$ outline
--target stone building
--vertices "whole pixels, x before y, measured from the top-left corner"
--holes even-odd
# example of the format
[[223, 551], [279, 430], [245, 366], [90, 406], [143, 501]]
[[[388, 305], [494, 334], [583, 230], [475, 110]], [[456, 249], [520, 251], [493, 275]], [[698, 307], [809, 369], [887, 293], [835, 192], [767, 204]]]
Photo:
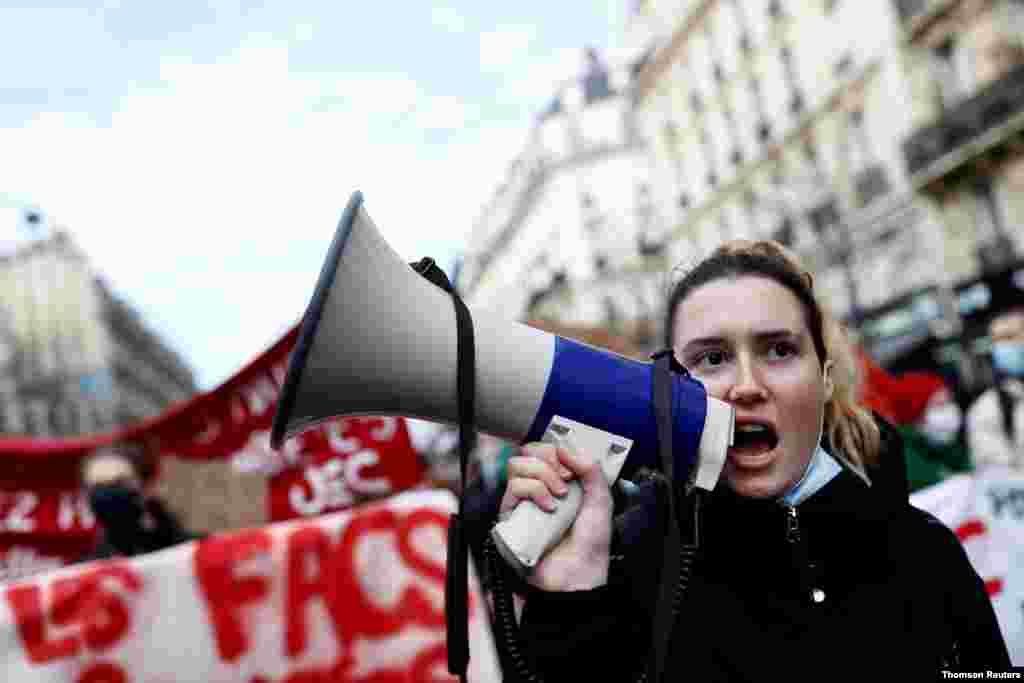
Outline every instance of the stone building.
[[904, 58], [907, 77], [914, 86], [910, 109], [914, 128], [903, 144], [905, 162], [912, 184], [933, 202], [941, 216], [945, 248], [943, 258], [944, 269], [951, 277], [959, 279], [1000, 270], [1016, 261], [1024, 248], [1024, 112], [1024, 3], [1013, 0], [905, 0], [897, 3], [904, 39]]
[[775, 238], [796, 249], [816, 273], [816, 284], [833, 310], [847, 318], [879, 360], [950, 369], [970, 394], [985, 385], [984, 323], [997, 303], [1024, 296], [1022, 249], [1024, 208], [1021, 128], [1024, 124], [1024, 3], [1010, 0], [642, 0], [635, 3], [627, 40], [649, 55], [635, 85], [636, 118], [654, 157], [656, 202], [670, 217], [669, 261], [692, 261], [727, 237]]
[[[179, 402], [192, 398], [198, 392], [192, 371], [184, 359], [151, 329], [132, 306], [114, 293], [66, 232], [40, 225], [31, 239], [21, 240], [0, 257], [0, 433], [44, 437], [65, 437], [110, 431], [159, 414]], [[265, 519], [266, 481], [262, 475], [238, 473], [229, 462], [193, 463], [167, 457], [161, 462], [158, 491], [190, 529], [215, 531], [259, 524]]]
[[895, 6], [888, 0], [801, 2], [794, 0], [649, 0], [637, 4], [628, 39], [651, 54], [638, 78], [635, 96], [637, 115], [658, 164], [657, 200], [672, 216], [671, 259], [692, 262], [726, 238], [774, 238], [794, 248], [815, 271], [822, 294], [836, 313], [855, 319], [864, 311], [929, 282], [944, 247], [933, 237], [941, 232], [941, 216], [919, 198], [904, 165], [902, 145], [915, 126], [909, 105], [912, 90], [902, 60], [903, 32]]
[[605, 325], [620, 333], [643, 337], [649, 326], [645, 322], [660, 309], [661, 279], [650, 274], [664, 272], [665, 223], [656, 215], [650, 182], [650, 160], [634, 122], [630, 94], [638, 64], [606, 65], [597, 53], [588, 49], [582, 74], [562, 84], [533, 124], [526, 146], [511, 164], [502, 183], [483, 208], [470, 233], [459, 277], [459, 286], [470, 305], [491, 308], [512, 319], [540, 318], [590, 326]]
[[196, 390], [191, 368], [143, 323], [131, 306], [113, 294], [67, 234], [57, 229], [40, 239], [26, 241], [0, 258], [0, 301], [5, 319], [2, 354], [5, 382], [0, 429], [6, 433], [50, 437], [70, 436], [108, 430], [157, 414], [173, 403], [190, 398]]

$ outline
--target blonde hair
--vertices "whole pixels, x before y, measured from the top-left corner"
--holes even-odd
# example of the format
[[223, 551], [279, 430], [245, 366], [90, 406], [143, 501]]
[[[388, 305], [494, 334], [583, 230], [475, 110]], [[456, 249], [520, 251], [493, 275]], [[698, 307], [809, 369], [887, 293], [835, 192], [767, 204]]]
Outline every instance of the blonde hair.
[[675, 310], [691, 289], [700, 284], [722, 277], [746, 274], [770, 277], [794, 292], [808, 310], [807, 320], [819, 354], [821, 363], [831, 360], [832, 394], [825, 404], [824, 430], [838, 457], [843, 457], [862, 473], [865, 465], [877, 465], [881, 446], [880, 430], [870, 412], [859, 403], [861, 372], [852, 341], [842, 323], [823, 306], [814, 289], [814, 277], [792, 251], [776, 241], [736, 239], [725, 242], [674, 286], [669, 299], [666, 336], [670, 338], [675, 317]]

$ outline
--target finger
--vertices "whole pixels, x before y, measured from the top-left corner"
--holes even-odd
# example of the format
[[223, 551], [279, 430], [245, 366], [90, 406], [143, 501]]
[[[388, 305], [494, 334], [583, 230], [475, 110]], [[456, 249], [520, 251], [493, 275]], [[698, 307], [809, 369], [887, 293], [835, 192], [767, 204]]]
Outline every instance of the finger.
[[561, 463], [571, 470], [580, 481], [586, 495], [603, 493], [609, 495], [609, 484], [600, 463], [596, 457], [589, 453], [575, 448], [570, 441], [564, 447], [557, 448], [557, 454]]
[[[523, 478], [538, 479], [544, 482], [550, 492], [563, 497], [568, 490], [564, 480], [559, 476], [552, 465], [546, 460], [534, 457], [527, 457], [517, 456], [509, 460], [508, 476], [510, 480], [515, 477]], [[556, 457], [552, 451], [552, 457]]]
[[517, 478], [509, 481], [505, 500], [515, 501], [507, 508], [512, 508], [523, 500], [530, 500], [547, 512], [553, 512], [557, 507], [557, 503], [554, 497], [543, 482], [537, 479]]
[[543, 460], [551, 465], [562, 479], [568, 481], [574, 477], [573, 472], [567, 468], [560, 462], [556, 452], [557, 446], [552, 444], [542, 443], [531, 443], [524, 445], [521, 449], [521, 453], [525, 456], [536, 457]]

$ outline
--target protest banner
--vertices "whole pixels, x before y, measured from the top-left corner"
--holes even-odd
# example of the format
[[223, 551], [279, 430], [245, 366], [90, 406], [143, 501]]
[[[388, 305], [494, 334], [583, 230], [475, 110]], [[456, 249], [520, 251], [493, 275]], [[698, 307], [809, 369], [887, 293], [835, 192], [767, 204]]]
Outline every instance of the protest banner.
[[1010, 651], [1011, 661], [1017, 666], [1024, 666], [1024, 475], [1005, 468], [987, 468], [978, 473], [953, 476], [935, 485], [915, 492], [911, 497], [912, 504], [931, 513], [956, 533], [968, 557], [985, 584]]
[[[130, 560], [107, 560], [60, 569], [30, 580], [0, 586], [0, 669], [8, 680], [24, 683], [157, 683], [175, 681], [241, 681], [247, 683], [395, 683], [456, 680], [447, 673], [444, 606], [445, 540], [448, 517], [455, 509], [455, 498], [445, 491], [414, 491], [315, 519], [286, 522], [219, 535]], [[501, 674], [477, 575], [470, 566], [470, 682], [501, 681]]]
[[274, 521], [317, 515], [346, 508], [354, 503], [406, 490], [424, 481], [425, 467], [411, 443], [405, 419], [388, 417], [331, 420], [288, 441], [280, 452], [270, 449], [269, 432], [289, 355], [297, 335], [297, 326], [216, 389], [173, 406], [163, 414], [113, 432], [66, 439], [0, 438], [0, 582], [72, 561], [93, 544], [98, 530], [79, 485], [80, 462], [97, 449], [122, 444], [147, 450], [160, 458], [172, 457], [191, 462], [230, 461], [242, 470], [263, 472], [267, 477], [268, 494], [264, 519]]

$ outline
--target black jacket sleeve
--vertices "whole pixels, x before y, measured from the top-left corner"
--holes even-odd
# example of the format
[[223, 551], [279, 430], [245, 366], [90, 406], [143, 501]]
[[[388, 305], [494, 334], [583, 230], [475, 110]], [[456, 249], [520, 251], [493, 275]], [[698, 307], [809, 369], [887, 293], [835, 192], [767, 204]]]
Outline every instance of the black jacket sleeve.
[[594, 680], [627, 681], [635, 680], [646, 663], [648, 644], [644, 628], [643, 610], [632, 604], [631, 593], [627, 586], [612, 584], [588, 591], [556, 593], [533, 591], [526, 598], [520, 635], [531, 666], [545, 681]]
[[646, 482], [626, 510], [617, 516], [613, 533], [613, 554], [622, 559], [612, 563], [609, 585], [587, 591], [553, 593], [530, 589], [526, 595], [521, 632], [524, 648], [535, 663], [536, 669], [546, 681], [577, 680], [633, 681], [648, 666], [651, 646], [650, 633], [655, 599], [662, 567], [664, 528], [656, 486]]

